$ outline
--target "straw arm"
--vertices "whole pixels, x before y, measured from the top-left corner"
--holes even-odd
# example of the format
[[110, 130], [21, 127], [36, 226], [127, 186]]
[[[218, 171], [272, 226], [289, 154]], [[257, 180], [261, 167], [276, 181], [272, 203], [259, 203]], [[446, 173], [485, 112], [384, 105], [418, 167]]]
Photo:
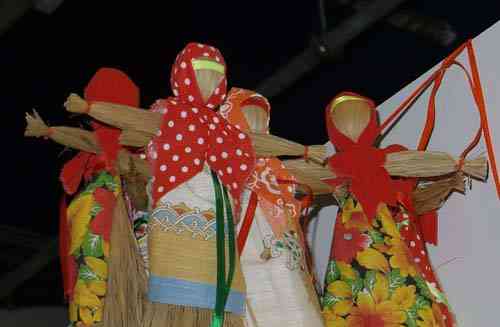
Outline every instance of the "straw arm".
[[146, 132], [155, 133], [159, 128], [162, 121], [161, 114], [142, 109], [114, 103], [104, 102], [95, 102], [89, 103], [82, 98], [75, 94], [71, 94], [68, 98], [64, 105], [67, 111], [75, 113], [86, 114], [93, 118], [116, 128], [136, 130]]
[[95, 153], [99, 153], [100, 149], [98, 145], [94, 134], [90, 131], [78, 128], [63, 126], [59, 126], [57, 127], [53, 127], [53, 131], [48, 137], [55, 142], [70, 148], [87, 152]]
[[99, 153], [99, 148], [92, 132], [83, 129], [63, 126], [49, 127], [43, 120], [38, 113], [34, 109], [33, 113], [26, 113], [26, 119], [27, 125], [24, 133], [25, 137], [42, 137], [50, 139], [64, 146], [83, 151], [94, 153]]
[[[435, 181], [429, 183], [424, 186], [420, 186], [412, 192], [412, 198], [414, 201], [414, 206], [417, 214], [423, 214], [430, 211], [439, 209], [447, 199], [448, 195], [455, 191], [464, 193], [464, 180], [462, 172], [457, 172], [448, 177], [441, 178]], [[299, 159], [293, 160], [284, 160], [283, 163], [292, 175], [296, 178], [299, 183], [307, 185], [311, 188], [314, 196], [318, 196], [330, 194], [337, 194], [343, 191], [341, 184], [337, 189], [321, 180], [336, 177], [329, 169], [316, 164]]]
[[460, 171], [469, 176], [482, 180], [486, 180], [488, 164], [486, 158], [480, 157], [470, 160], [457, 160], [447, 153], [434, 151], [422, 151], [410, 150], [398, 152], [388, 154], [384, 166], [391, 176], [414, 177], [424, 178], [441, 176]]
[[257, 157], [297, 156], [306, 157], [319, 164], [323, 163], [326, 151], [324, 145], [305, 146], [296, 142], [288, 140], [284, 138], [270, 134], [255, 133], [249, 132]]

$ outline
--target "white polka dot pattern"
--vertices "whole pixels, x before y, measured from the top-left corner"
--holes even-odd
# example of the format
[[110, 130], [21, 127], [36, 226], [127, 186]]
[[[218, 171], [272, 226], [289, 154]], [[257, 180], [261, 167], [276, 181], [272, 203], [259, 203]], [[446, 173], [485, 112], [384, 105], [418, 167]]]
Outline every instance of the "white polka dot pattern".
[[[153, 197], [155, 201], [175, 187], [188, 180], [201, 171], [205, 162], [218, 174], [223, 184], [227, 186], [232, 196], [238, 198], [253, 168], [255, 158], [250, 139], [247, 135], [234, 128], [230, 129], [228, 124], [222, 117], [205, 107], [199, 106], [194, 110], [185, 103], [178, 101], [176, 106], [167, 101], [158, 101], [151, 110], [167, 109], [164, 116], [161, 131], [152, 141], [148, 147], [148, 158], [152, 166], [155, 178], [153, 186]], [[203, 123], [199, 120], [203, 116]]]

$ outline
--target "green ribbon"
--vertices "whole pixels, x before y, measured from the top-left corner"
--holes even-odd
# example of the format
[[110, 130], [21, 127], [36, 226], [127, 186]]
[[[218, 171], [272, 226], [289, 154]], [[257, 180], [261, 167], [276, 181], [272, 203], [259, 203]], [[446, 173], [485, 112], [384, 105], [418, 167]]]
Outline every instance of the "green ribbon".
[[199, 59], [196, 59], [192, 60], [192, 65], [194, 70], [198, 70], [203, 69], [215, 71], [221, 73], [219, 74], [224, 74], [225, 72], [225, 67], [222, 65], [216, 62], [209, 60]]
[[[213, 181], [216, 204], [216, 240], [217, 262], [217, 274], [216, 297], [216, 301], [214, 313], [212, 317], [211, 327], [222, 327], [224, 323], [224, 310], [229, 294], [234, 276], [236, 255], [235, 246], [234, 222], [227, 189], [221, 185], [215, 172], [211, 171]], [[224, 209], [228, 220], [229, 263], [229, 271], [226, 281], [225, 270], [225, 232]]]

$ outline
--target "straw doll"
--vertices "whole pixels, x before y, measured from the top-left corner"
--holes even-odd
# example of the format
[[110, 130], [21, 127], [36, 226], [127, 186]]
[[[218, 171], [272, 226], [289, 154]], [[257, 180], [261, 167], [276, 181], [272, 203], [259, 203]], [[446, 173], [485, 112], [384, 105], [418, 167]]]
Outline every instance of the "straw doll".
[[[248, 326], [323, 326], [318, 300], [309, 273], [305, 267], [303, 241], [298, 237], [301, 232], [299, 222], [301, 214], [301, 203], [294, 198], [294, 185], [286, 182], [293, 182], [293, 178], [284, 168], [280, 160], [272, 157], [258, 157], [255, 169], [247, 184], [244, 196], [243, 212], [245, 217], [241, 223], [238, 238], [238, 247], [240, 251], [242, 267], [246, 282], [248, 302], [246, 322]], [[227, 101], [221, 108], [221, 115], [245, 132], [268, 133], [269, 125], [270, 104], [264, 97], [252, 91], [234, 88], [229, 93]]]
[[347, 192], [335, 194], [340, 208], [335, 226], [335, 231], [325, 283], [326, 289], [323, 299], [324, 314], [328, 326], [454, 326], [454, 319], [449, 310], [448, 303], [439, 285], [430, 263], [411, 202], [407, 198], [415, 184], [410, 180], [393, 180], [383, 165], [385, 158], [388, 154], [404, 151], [403, 147], [395, 145], [380, 150], [373, 145], [379, 132], [375, 107], [371, 100], [352, 93], [343, 93], [333, 99], [326, 109], [327, 128], [330, 140], [338, 152], [328, 159], [328, 165], [337, 178], [328, 180], [333, 185], [347, 185]]
[[171, 72], [171, 85], [174, 97], [156, 101], [149, 112], [121, 106], [124, 113], [118, 116], [115, 104], [98, 102], [88, 103], [73, 94], [68, 100], [67, 109], [74, 112], [86, 113], [93, 117], [123, 130], [122, 141], [139, 146], [147, 144], [147, 159], [151, 166], [152, 178], [149, 187], [151, 196], [152, 212], [148, 227], [149, 267], [149, 300], [154, 303], [145, 321], [146, 326], [218, 326], [242, 326], [245, 300], [245, 285], [236, 253], [234, 235], [233, 213], [238, 211], [239, 199], [247, 179], [254, 167], [254, 154], [249, 137], [214, 111], [225, 100], [227, 83], [224, 59], [218, 50], [210, 46], [191, 42], [177, 57]]
[[[140, 258], [130, 229], [124, 197], [126, 193], [122, 187], [122, 179], [118, 176], [123, 170], [117, 168], [116, 162], [121, 148], [118, 143], [119, 131], [92, 120], [93, 132], [71, 127], [47, 127], [35, 111], [35, 116], [27, 115], [28, 124], [25, 135], [49, 138], [59, 143], [82, 151], [65, 165], [61, 174], [61, 180], [67, 194], [75, 196], [68, 207], [62, 205], [61, 216], [60, 245], [65, 294], [70, 303], [70, 320], [74, 326], [88, 326], [101, 323], [105, 326], [138, 326], [142, 319], [142, 303], [145, 291], [145, 281], [144, 268]], [[139, 99], [139, 90], [129, 78], [121, 71], [109, 68], [103, 68], [97, 71], [85, 89], [85, 98], [89, 101], [98, 100], [137, 106]], [[144, 197], [137, 193], [131, 192], [134, 204], [129, 207], [143, 206]], [[141, 188], [141, 183], [133, 179], [125, 177], [128, 189]]]

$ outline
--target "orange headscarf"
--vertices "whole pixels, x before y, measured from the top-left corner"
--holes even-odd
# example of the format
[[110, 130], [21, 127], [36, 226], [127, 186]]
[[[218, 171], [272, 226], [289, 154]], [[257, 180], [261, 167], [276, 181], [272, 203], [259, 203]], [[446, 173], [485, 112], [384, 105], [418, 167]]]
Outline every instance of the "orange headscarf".
[[[258, 200], [258, 204], [271, 227], [275, 236], [280, 239], [283, 234], [290, 226], [290, 221], [295, 221], [300, 217], [301, 211], [300, 201], [296, 200], [294, 196], [294, 185], [290, 184], [280, 183], [281, 180], [294, 181], [295, 179], [285, 168], [281, 161], [276, 158], [257, 158], [255, 169], [247, 183], [247, 187], [257, 194]], [[265, 110], [268, 114], [266, 133], [269, 133], [269, 121], [270, 105], [267, 99], [253, 91], [237, 88], [232, 88], [228, 95], [227, 101], [220, 107], [220, 113], [225, 119], [245, 132], [250, 132], [250, 127], [243, 113], [244, 107], [250, 105], [254, 105], [260, 107]]]

